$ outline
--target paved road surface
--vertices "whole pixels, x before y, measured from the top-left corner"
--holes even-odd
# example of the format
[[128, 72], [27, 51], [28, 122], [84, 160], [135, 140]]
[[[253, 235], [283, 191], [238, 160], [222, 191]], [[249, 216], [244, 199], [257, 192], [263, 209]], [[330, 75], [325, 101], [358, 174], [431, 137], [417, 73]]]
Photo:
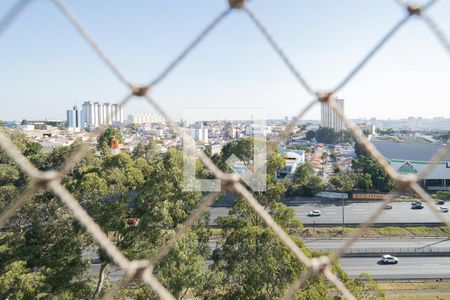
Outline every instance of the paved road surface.
[[450, 278], [450, 257], [399, 257], [399, 263], [396, 265], [381, 265], [377, 264], [378, 258], [341, 258], [340, 262], [345, 271], [352, 277], [359, 275], [361, 273], [368, 273], [376, 279], [404, 279], [421, 278], [446, 279]]
[[[357, 241], [352, 245], [351, 249], [362, 249], [379, 248], [388, 250], [393, 248], [414, 249], [427, 249], [431, 248], [436, 249], [440, 248], [445, 249], [450, 249], [450, 238], [441, 238], [437, 239], [433, 238], [417, 238], [413, 239], [361, 239]], [[340, 239], [329, 239], [315, 240], [309, 239], [304, 241], [308, 248], [313, 249], [337, 249], [341, 247], [346, 240]]]
[[[341, 258], [340, 262], [345, 271], [351, 276], [354, 277], [362, 273], [368, 273], [376, 279], [410, 279], [417, 278], [450, 279], [450, 257], [399, 257], [400, 262], [396, 265], [381, 265], [377, 264], [378, 258], [370, 257], [372, 258]], [[115, 282], [125, 273], [122, 271], [117, 271], [111, 274], [111, 280]], [[100, 265], [95, 264], [90, 267], [93, 274], [98, 274]]]
[[[117, 270], [119, 271], [115, 271], [110, 274], [109, 273], [110, 278], [113, 283], [117, 282], [124, 274], [125, 272], [121, 270]], [[91, 267], [91, 274], [98, 276], [98, 275], [100, 268], [101, 265], [99, 264], [92, 264]]]
[[[338, 224], [342, 224], [342, 209], [341, 202], [337, 201], [328, 202], [322, 201], [323, 202], [301, 204], [296, 206], [290, 206], [295, 210], [297, 218], [305, 224], [333, 223]], [[392, 210], [384, 210], [384, 214], [379, 217], [376, 221], [378, 223], [405, 223], [412, 222], [416, 223], [441, 222], [438, 218], [434, 216], [430, 208], [424, 203], [424, 208], [420, 210], [412, 210], [410, 202], [394, 202]], [[361, 223], [365, 221], [372, 211], [373, 212], [381, 202], [361, 203], [352, 203], [344, 204], [344, 214], [346, 223]], [[209, 210], [211, 215], [210, 219], [212, 223], [219, 216], [227, 216], [229, 208], [223, 207], [210, 207]], [[317, 209], [321, 210], [322, 215], [318, 217], [306, 217], [307, 213], [313, 209]], [[448, 217], [450, 214], [444, 214]]]

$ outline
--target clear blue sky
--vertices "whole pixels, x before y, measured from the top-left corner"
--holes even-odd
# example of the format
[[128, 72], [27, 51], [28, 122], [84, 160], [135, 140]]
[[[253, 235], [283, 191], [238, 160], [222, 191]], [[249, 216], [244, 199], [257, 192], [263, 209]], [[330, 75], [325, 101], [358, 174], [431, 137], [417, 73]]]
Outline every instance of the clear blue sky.
[[[0, 119], [65, 119], [65, 109], [87, 100], [116, 102], [128, 92], [52, 4], [46, 0], [35, 0], [0, 38]], [[247, 16], [237, 11], [227, 17], [205, 41], [152, 92], [152, 96], [175, 118], [181, 117], [185, 108], [255, 107], [267, 109], [270, 117], [294, 116], [311, 98], [294, 79]], [[315, 89], [327, 89], [334, 86], [405, 13], [393, 0], [365, 1], [360, 0], [346, 1], [321, 0], [313, 1], [285, 0], [281, 1], [253, 0], [249, 5], [261, 19], [300, 71]], [[155, 77], [199, 31], [227, 6], [224, 0], [133, 1], [105, 0], [65, 0], [104, 50], [130, 80], [140, 83], [147, 82]], [[346, 111], [351, 118], [397, 118], [411, 116], [433, 117], [438, 116], [450, 117], [450, 57], [420, 19], [412, 19], [370, 62], [339, 95], [346, 100]], [[450, 36], [450, 1], [441, 0], [428, 11], [444, 31]], [[137, 99], [125, 108], [125, 112], [153, 111]], [[4, 14], [15, 1], [0, 0], [0, 16]], [[318, 106], [307, 117], [320, 118]]]

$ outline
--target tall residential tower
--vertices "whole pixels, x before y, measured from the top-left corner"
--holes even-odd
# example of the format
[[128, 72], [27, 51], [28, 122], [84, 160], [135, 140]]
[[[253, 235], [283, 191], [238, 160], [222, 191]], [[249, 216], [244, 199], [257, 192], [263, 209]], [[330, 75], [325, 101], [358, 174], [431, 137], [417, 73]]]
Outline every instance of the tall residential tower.
[[120, 123], [123, 123], [123, 111], [122, 107], [117, 104], [103, 103], [97, 102], [85, 101], [82, 105], [82, 109], [80, 114], [80, 121], [79, 123], [81, 128], [94, 127], [98, 127], [104, 125], [108, 125]]
[[[324, 102], [321, 102], [321, 126], [331, 128], [338, 132], [344, 130], [345, 126], [343, 121], [334, 110], [330, 108], [328, 104]], [[338, 107], [343, 111], [344, 111], [344, 99], [342, 99], [334, 98], [335, 101]]]

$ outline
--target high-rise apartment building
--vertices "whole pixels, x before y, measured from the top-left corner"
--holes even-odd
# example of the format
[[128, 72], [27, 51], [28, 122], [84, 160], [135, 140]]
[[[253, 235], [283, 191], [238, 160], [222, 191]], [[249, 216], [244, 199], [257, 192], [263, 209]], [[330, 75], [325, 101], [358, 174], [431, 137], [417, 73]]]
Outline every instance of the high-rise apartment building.
[[[329, 107], [329, 106], [326, 102], [322, 102], [321, 105], [321, 126], [331, 128], [338, 132], [344, 130], [345, 126], [343, 121], [333, 109]], [[343, 111], [344, 111], [344, 99], [338, 99], [336, 98], [334, 99], [338, 107]]]
[[87, 101], [82, 104], [82, 110], [80, 116], [80, 127], [84, 128], [89, 127], [95, 127], [120, 123], [123, 123], [123, 109], [118, 104], [114, 104], [95, 102]]
[[67, 110], [66, 113], [66, 126], [69, 128], [80, 128], [81, 126], [81, 111], [78, 110], [77, 106], [72, 106], [74, 107], [71, 110]]
[[191, 129], [191, 135], [194, 140], [200, 142], [207, 145], [209, 138], [208, 128], [205, 128], [202, 122], [197, 122], [199, 123], [194, 124]]

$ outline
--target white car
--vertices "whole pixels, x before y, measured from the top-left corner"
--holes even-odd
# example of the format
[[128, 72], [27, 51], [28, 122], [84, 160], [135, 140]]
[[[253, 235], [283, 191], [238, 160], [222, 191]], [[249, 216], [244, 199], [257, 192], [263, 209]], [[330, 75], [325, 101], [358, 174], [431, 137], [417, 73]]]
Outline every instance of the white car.
[[313, 210], [309, 212], [308, 212], [307, 216], [320, 216], [321, 214], [320, 210]]
[[440, 209], [442, 212], [447, 213], [449, 211], [448, 207], [444, 206], [441, 206]]
[[397, 264], [399, 261], [397, 257], [390, 255], [384, 255], [382, 256], [380, 261], [385, 264]]

